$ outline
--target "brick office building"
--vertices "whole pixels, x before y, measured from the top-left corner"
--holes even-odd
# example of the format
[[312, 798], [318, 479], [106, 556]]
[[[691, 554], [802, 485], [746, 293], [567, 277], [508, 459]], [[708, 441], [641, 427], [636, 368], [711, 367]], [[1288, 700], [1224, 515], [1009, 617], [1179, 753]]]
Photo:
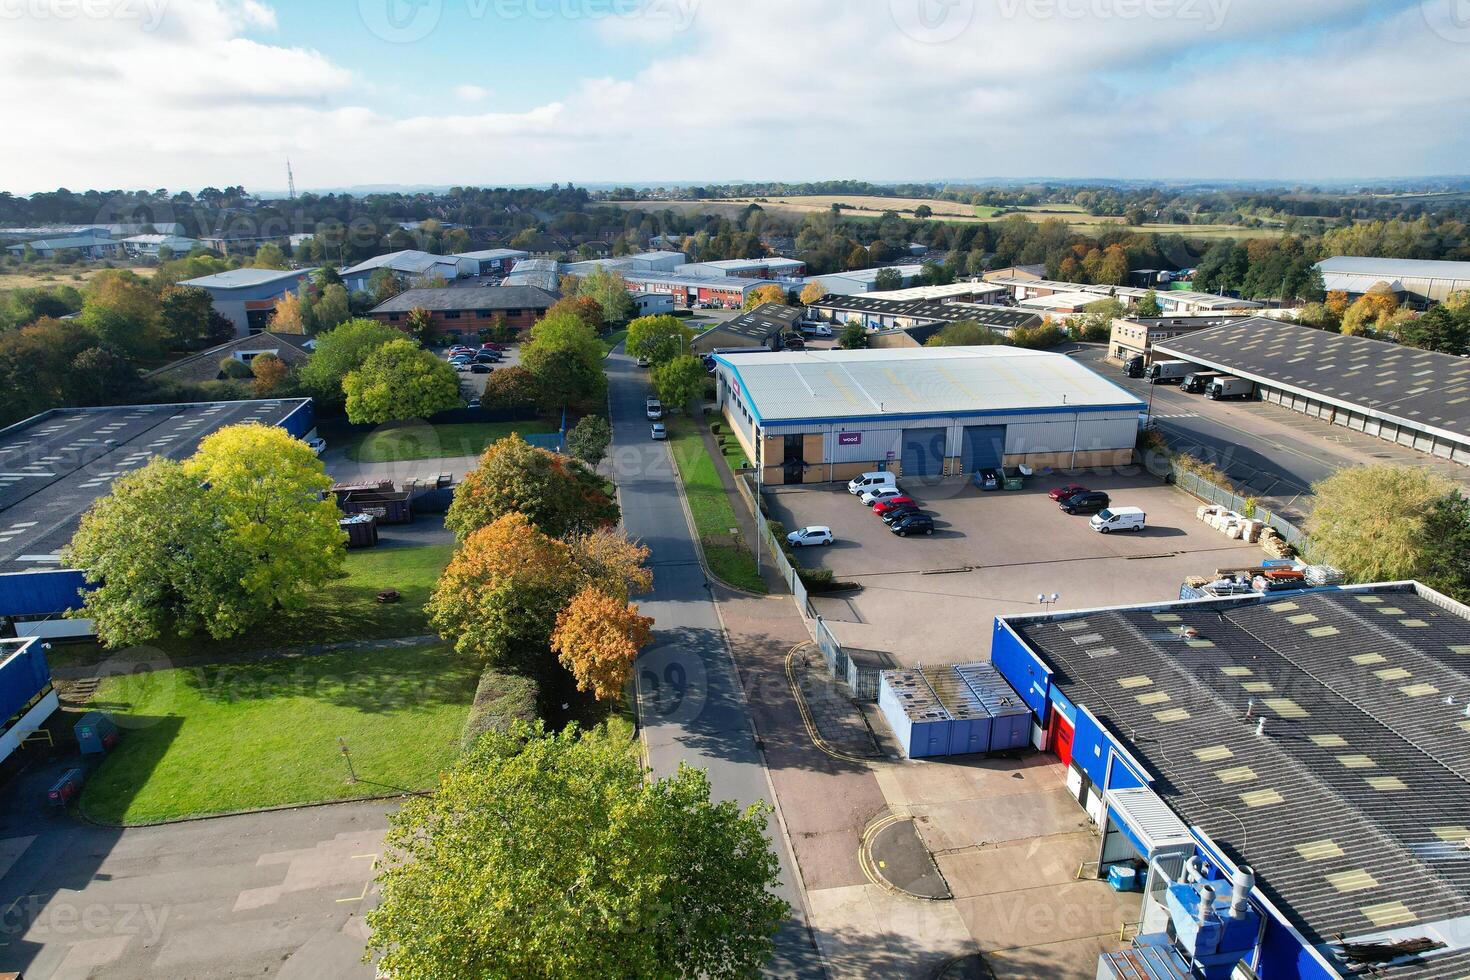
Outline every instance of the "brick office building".
[[457, 333], [469, 335], [493, 327], [500, 318], [509, 326], [522, 331], [529, 330], [557, 300], [549, 292], [533, 286], [503, 286], [499, 287], [455, 287], [411, 289], [400, 293], [371, 310], [369, 316], [404, 329], [411, 309], [421, 308], [429, 311], [435, 335]]

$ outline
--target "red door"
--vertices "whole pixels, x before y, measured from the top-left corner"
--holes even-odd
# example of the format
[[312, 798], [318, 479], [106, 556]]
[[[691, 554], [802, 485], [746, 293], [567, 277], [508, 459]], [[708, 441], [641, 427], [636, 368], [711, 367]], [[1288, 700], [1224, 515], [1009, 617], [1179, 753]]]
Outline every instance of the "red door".
[[1050, 741], [1051, 749], [1064, 765], [1070, 765], [1072, 758], [1072, 752], [1074, 736], [1074, 726], [1063, 717], [1060, 712], [1053, 709], [1050, 722]]

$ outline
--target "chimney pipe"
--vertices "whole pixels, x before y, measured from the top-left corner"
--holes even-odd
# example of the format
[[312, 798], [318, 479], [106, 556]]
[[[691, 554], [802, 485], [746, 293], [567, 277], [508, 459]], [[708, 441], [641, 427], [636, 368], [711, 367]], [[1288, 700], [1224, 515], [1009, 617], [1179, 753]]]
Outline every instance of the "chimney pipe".
[[1236, 871], [1232, 877], [1232, 893], [1230, 909], [1230, 917], [1236, 921], [1244, 918], [1249, 906], [1249, 896], [1255, 881], [1252, 868], [1242, 865]]
[[1258, 717], [1258, 723], [1256, 729], [1256, 735], [1261, 736], [1265, 735], [1266, 719], [1264, 716]]
[[1206, 884], [1199, 889], [1200, 902], [1198, 911], [1197, 922], [1202, 926], [1206, 924], [1213, 909], [1215, 894], [1215, 890]]

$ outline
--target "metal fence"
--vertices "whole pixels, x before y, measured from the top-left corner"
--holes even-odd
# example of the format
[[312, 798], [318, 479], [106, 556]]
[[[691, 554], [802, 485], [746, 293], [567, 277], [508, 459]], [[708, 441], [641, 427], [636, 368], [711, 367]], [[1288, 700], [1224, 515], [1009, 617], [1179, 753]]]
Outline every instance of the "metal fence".
[[1269, 526], [1277, 530], [1288, 543], [1299, 549], [1307, 537], [1303, 531], [1284, 517], [1264, 509], [1247, 498], [1219, 486], [1195, 473], [1170, 463], [1170, 479], [1178, 487], [1206, 502], [1223, 506], [1243, 515], [1264, 521]]

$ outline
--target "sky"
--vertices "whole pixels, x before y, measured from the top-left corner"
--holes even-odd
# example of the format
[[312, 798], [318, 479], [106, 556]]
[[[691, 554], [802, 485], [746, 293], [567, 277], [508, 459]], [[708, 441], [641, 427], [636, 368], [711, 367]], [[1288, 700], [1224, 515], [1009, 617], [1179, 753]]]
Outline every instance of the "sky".
[[886, 181], [1013, 177], [1324, 180], [1470, 172], [1470, 0], [289, 0], [0, 0], [0, 190], [197, 188], [238, 184], [259, 191], [283, 189], [289, 157], [299, 190], [374, 185], [719, 182], [847, 178]]

